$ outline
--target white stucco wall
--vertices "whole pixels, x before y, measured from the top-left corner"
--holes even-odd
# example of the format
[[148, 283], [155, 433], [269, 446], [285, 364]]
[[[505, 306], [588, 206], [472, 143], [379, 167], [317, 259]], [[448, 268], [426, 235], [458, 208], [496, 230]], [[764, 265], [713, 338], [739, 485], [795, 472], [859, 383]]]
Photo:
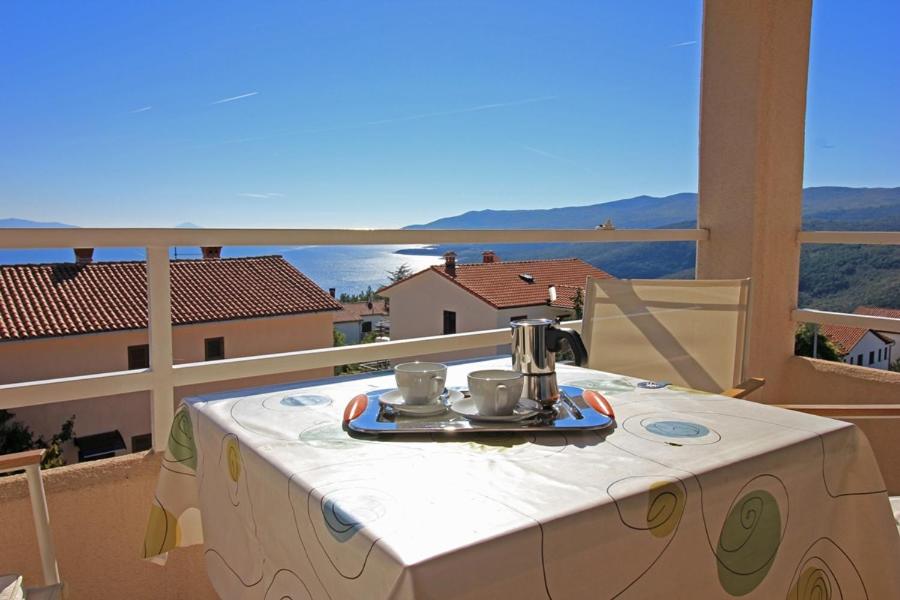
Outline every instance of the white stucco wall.
[[[75, 335], [0, 343], [0, 384], [21, 382], [123, 370], [128, 369], [127, 346], [149, 343], [146, 329], [94, 334]], [[176, 364], [204, 361], [204, 338], [225, 337], [225, 351], [228, 358], [328, 347], [332, 345], [332, 312], [318, 313], [184, 325], [173, 327], [173, 351]], [[118, 429], [130, 450], [132, 436], [150, 432], [150, 405], [149, 392], [132, 393], [11, 409], [16, 419], [25, 423], [36, 433], [48, 438], [58, 431], [61, 423], [74, 414], [76, 436], [84, 436]], [[237, 379], [207, 384], [176, 388], [176, 401], [197, 394], [331, 376], [333, 370], [327, 368], [261, 377]], [[67, 460], [74, 463], [77, 455], [71, 446], [65, 450]]]
[[[503, 309], [497, 309], [475, 296], [460, 286], [433, 272], [425, 272], [385, 292], [390, 299], [391, 313], [391, 339], [396, 340], [439, 335], [443, 334], [443, 311], [456, 311], [456, 331], [460, 333], [507, 327], [512, 317], [523, 316], [530, 318], [553, 318], [573, 312], [548, 306], [533, 306]], [[411, 358], [446, 361], [481, 356], [508, 353], [509, 346], [498, 346], [432, 356]]]
[[360, 321], [351, 321], [349, 322], [334, 323], [334, 328], [344, 335], [346, 344], [358, 344], [361, 338], [360, 331]]
[[[863, 359], [861, 366], [878, 369], [888, 369], [891, 361], [894, 360], [894, 346], [887, 344], [880, 338], [869, 330], [866, 334], [843, 359], [845, 363], [857, 365], [857, 357], [862, 353]], [[871, 351], [875, 352], [875, 362], [870, 364], [869, 357]], [[878, 361], [878, 355], [880, 349], [882, 352], [882, 360]]]
[[379, 323], [390, 320], [387, 316], [378, 314], [374, 315], [362, 315], [360, 321], [350, 321], [335, 323], [333, 327], [345, 335], [347, 345], [358, 344], [366, 334], [362, 330], [364, 322], [371, 324], [371, 331], [375, 330]]

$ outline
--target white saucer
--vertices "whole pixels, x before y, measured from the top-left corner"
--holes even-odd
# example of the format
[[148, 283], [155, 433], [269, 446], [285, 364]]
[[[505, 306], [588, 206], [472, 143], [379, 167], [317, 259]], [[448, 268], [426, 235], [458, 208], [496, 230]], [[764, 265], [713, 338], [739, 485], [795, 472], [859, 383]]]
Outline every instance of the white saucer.
[[516, 422], [531, 418], [541, 412], [541, 408], [539, 404], [533, 400], [521, 399], [514, 409], [513, 413], [509, 415], [479, 415], [473, 398], [463, 398], [452, 403], [450, 407], [452, 411], [471, 420], [499, 422]]
[[430, 416], [440, 414], [447, 410], [447, 406], [444, 399], [451, 403], [459, 400], [463, 398], [463, 394], [457, 391], [450, 390], [448, 396], [442, 396], [438, 401], [426, 404], [408, 404], [404, 399], [400, 391], [395, 389], [384, 393], [379, 397], [379, 401], [383, 404], [390, 406], [398, 412], [404, 414], [415, 416]]

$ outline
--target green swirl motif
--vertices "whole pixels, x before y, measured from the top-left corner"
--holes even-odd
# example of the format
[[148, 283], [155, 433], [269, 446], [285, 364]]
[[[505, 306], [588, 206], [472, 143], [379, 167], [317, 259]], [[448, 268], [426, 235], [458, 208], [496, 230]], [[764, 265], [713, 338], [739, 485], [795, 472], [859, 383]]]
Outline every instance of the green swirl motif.
[[168, 452], [175, 461], [195, 471], [196, 471], [197, 457], [196, 448], [194, 440], [191, 419], [187, 407], [182, 406], [175, 415], [173, 421], [168, 442]]
[[804, 570], [791, 588], [787, 596], [787, 600], [830, 600], [834, 599], [832, 582], [831, 578], [827, 572], [821, 568], [810, 566]]
[[685, 495], [681, 486], [671, 481], [663, 481], [652, 485], [648, 491], [647, 525], [650, 532], [654, 537], [663, 538], [668, 536], [674, 531], [681, 519], [685, 505]]
[[584, 388], [611, 394], [632, 392], [635, 388], [634, 384], [623, 378], [611, 379], [592, 378], [566, 382], [567, 385]]
[[716, 551], [719, 581], [724, 589], [733, 596], [742, 596], [754, 590], [765, 578], [774, 561], [781, 539], [781, 515], [777, 501], [769, 492], [762, 490], [754, 490], [746, 494], [733, 504], [721, 530]]

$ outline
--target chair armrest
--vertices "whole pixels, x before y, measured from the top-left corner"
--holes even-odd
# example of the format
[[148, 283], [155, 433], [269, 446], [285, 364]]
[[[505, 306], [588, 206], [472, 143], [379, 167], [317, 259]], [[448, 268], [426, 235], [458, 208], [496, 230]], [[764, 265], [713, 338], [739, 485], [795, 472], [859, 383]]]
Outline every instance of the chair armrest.
[[0, 455], [0, 473], [20, 469], [33, 464], [40, 464], [41, 461], [46, 451], [45, 449], [36, 449], [22, 452]]
[[735, 387], [725, 390], [720, 394], [722, 395], [734, 398], [744, 398], [751, 393], [765, 385], [766, 381], [764, 378], [751, 378], [739, 384]]

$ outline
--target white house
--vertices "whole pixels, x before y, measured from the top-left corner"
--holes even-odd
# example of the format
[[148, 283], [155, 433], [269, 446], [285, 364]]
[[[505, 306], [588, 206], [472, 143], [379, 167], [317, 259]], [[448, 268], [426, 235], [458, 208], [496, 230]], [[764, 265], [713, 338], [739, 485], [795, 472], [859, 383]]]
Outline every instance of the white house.
[[380, 327], [385, 328], [388, 322], [388, 312], [385, 300], [375, 300], [370, 302], [361, 302], [343, 303], [343, 310], [334, 314], [334, 328], [343, 334], [347, 344], [358, 344], [366, 335]]
[[[396, 340], [506, 327], [511, 321], [526, 318], [574, 318], [574, 303], [577, 290], [581, 290], [582, 297], [587, 277], [610, 278], [609, 274], [579, 259], [571, 258], [563, 259], [501, 262], [495, 253], [486, 251], [481, 263], [457, 264], [455, 252], [445, 254], [445, 264], [424, 269], [405, 279], [379, 290], [379, 294], [390, 299], [391, 325], [391, 339]], [[444, 354], [441, 359], [455, 359], [504, 352], [503, 346]]]
[[[853, 313], [862, 315], [892, 318], [900, 319], [900, 309], [882, 308], [878, 307], [860, 306], [855, 309]], [[879, 334], [892, 340], [896, 343], [900, 342], [900, 333], [878, 331]], [[892, 354], [892, 361], [899, 359], [896, 350]], [[894, 349], [898, 348], [895, 344]]]
[[821, 334], [825, 336], [834, 344], [844, 363], [879, 369], [888, 369], [894, 359], [893, 352], [895, 341], [883, 333], [863, 328], [833, 325], [823, 325], [820, 330]]

